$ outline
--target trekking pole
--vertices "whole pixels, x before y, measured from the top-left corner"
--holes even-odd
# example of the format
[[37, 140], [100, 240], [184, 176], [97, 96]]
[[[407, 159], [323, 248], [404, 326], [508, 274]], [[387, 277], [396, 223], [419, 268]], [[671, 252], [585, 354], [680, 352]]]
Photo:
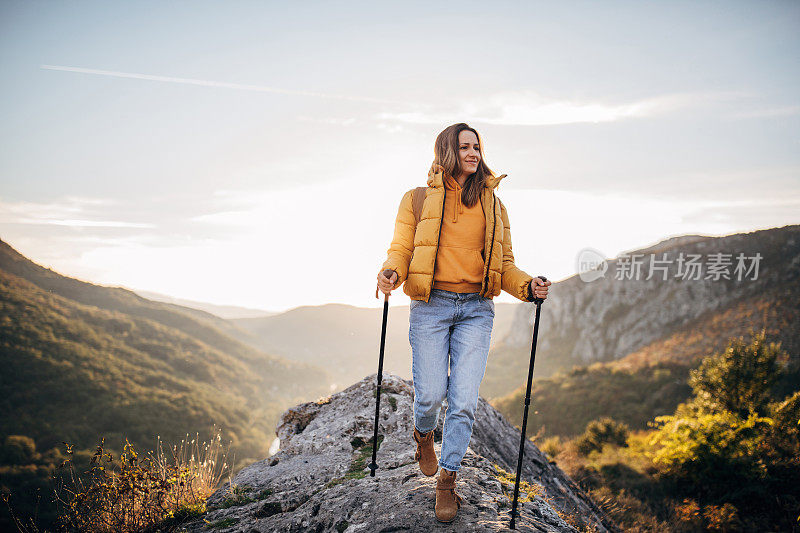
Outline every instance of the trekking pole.
[[[540, 307], [544, 300], [539, 298], [533, 298], [536, 307], [530, 360], [524, 409], [519, 452], [517, 465], [510, 525], [510, 529], [515, 530], [515, 522], [522, 463], [523, 458], [524, 446], [526, 439], [526, 426], [531, 392], [533, 372], [539, 325], [540, 311]], [[544, 283], [548, 280], [543, 276], [538, 276]]]
[[[384, 357], [384, 353], [386, 330], [388, 311], [389, 294], [385, 294], [382, 321], [382, 329], [380, 345], [379, 363], [378, 367], [377, 378], [376, 406], [374, 428], [374, 432], [372, 450], [372, 461], [369, 465], [371, 478], [375, 476], [375, 471], [378, 467], [376, 463], [377, 443], [380, 408], [380, 401], [382, 377], [382, 372]], [[389, 280], [394, 272], [392, 269], [385, 269], [382, 274]], [[376, 298], [378, 297], [376, 288]]]

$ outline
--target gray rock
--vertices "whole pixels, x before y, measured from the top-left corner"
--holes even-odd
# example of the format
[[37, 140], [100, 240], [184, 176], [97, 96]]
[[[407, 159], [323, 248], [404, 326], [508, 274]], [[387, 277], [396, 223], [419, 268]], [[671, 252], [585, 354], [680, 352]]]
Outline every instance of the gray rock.
[[[586, 283], [576, 274], [554, 284], [542, 309], [537, 347], [537, 361], [557, 360], [560, 368], [590, 364], [596, 361], [613, 361], [690, 325], [704, 314], [726, 308], [735, 302], [757, 296], [770, 289], [779, 295], [787, 287], [800, 281], [800, 224], [717, 237], [690, 235], [671, 238], [650, 247], [629, 251], [629, 255], [642, 254], [640, 275], [625, 280], [619, 272], [621, 257], [609, 259], [605, 277]], [[498, 341], [498, 345], [507, 350], [518, 350], [522, 361], [528, 361], [531, 345], [534, 303], [521, 303], [518, 308], [508, 335]], [[698, 279], [685, 279], [678, 273], [679, 257], [686, 257], [698, 254], [702, 269]], [[713, 254], [730, 254], [724, 257], [731, 263], [724, 276], [717, 279], [706, 270]], [[760, 255], [758, 273], [735, 272], [739, 253], [749, 258]], [[667, 267], [666, 280], [656, 269], [649, 280], [652, 259], [667, 262], [659, 264]], [[493, 374], [491, 354], [486, 377]], [[547, 377], [540, 363], [538, 377]], [[752, 260], [745, 260], [744, 267], [750, 266]], [[489, 397], [497, 392], [488, 393], [481, 389]]]
[[[256, 532], [312, 532], [477, 531], [508, 531], [513, 483], [501, 480], [499, 468], [515, 474], [520, 434], [489, 404], [480, 397], [471, 441], [457, 478], [457, 490], [464, 500], [455, 521], [447, 525], [436, 521], [434, 513], [436, 477], [423, 476], [414, 460], [413, 422], [412, 417], [413, 383], [391, 374], [383, 375], [376, 476], [369, 476], [377, 374], [371, 374], [338, 394], [296, 406], [283, 413], [277, 432], [282, 446], [276, 455], [245, 467], [232, 480], [232, 486], [226, 482], [206, 502], [210, 510], [203, 518], [184, 525], [184, 531], [208, 531], [209, 522], [217, 531]], [[531, 441], [526, 441], [516, 531], [534, 532], [620, 531], [577, 485], [545, 457]], [[445, 405], [435, 435], [435, 450], [439, 456]], [[526, 489], [537, 493], [527, 502]]]

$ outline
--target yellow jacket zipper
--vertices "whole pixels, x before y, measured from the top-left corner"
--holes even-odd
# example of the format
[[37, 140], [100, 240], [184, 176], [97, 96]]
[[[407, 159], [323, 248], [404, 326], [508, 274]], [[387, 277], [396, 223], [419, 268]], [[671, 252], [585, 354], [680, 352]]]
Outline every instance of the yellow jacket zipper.
[[435, 253], [434, 257], [434, 261], [432, 275], [429, 292], [428, 301], [432, 292], [435, 276], [435, 269], [438, 252], [439, 243], [441, 234], [441, 230], [443, 223], [444, 214], [445, 208], [446, 192], [446, 188], [443, 183], [443, 196], [441, 214], [439, 227], [437, 239], [437, 244]]
[[494, 200], [493, 193], [492, 191], [493, 209], [492, 216], [493, 223], [492, 236], [490, 246], [490, 250], [486, 260], [486, 272], [484, 280], [485, 284], [485, 288], [484, 290], [488, 291], [489, 271], [493, 248], [494, 241], [495, 237], [496, 219], [495, 206], [496, 202]]

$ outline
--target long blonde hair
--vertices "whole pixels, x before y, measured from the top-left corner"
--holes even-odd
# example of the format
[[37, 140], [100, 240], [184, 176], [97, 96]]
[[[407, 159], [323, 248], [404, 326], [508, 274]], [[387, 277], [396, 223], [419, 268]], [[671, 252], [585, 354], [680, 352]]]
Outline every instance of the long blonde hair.
[[484, 161], [483, 143], [479, 134], [476, 130], [465, 123], [456, 123], [442, 130], [436, 138], [434, 150], [434, 164], [440, 164], [450, 176], [457, 177], [462, 173], [459, 155], [459, 142], [458, 138], [461, 131], [466, 130], [472, 131], [478, 139], [480, 158], [476, 172], [468, 177], [463, 186], [461, 202], [468, 207], [472, 207], [479, 201], [486, 178], [495, 176]]

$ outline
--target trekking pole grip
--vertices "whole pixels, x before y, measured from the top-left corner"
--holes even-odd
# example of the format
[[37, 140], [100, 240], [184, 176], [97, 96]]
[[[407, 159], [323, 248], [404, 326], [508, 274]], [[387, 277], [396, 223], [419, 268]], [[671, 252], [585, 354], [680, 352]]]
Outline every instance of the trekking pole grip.
[[[382, 273], [387, 279], [391, 279], [392, 274], [396, 272], [395, 271], [391, 269], [385, 269]], [[387, 293], [385, 296], [385, 300], [388, 300], [389, 296]], [[378, 298], [378, 290], [376, 287], [376, 298]]]
[[[536, 304], [540, 304], [544, 302], [544, 299], [535, 297], [532, 301]], [[542, 275], [538, 275], [540, 276], [535, 276], [540, 279], [544, 282], [548, 281], [546, 277]]]

